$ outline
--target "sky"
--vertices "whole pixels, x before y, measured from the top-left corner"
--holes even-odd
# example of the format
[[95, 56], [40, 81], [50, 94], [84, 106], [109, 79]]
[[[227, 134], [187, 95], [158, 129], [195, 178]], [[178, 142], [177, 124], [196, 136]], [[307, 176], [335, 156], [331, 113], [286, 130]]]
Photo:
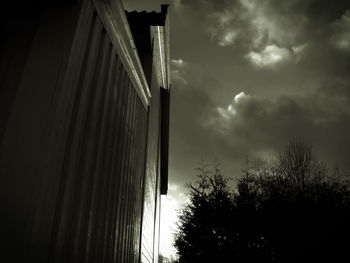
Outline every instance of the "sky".
[[176, 210], [184, 205], [187, 197], [185, 183], [196, 181], [195, 169], [202, 158], [208, 162], [216, 159], [220, 162], [223, 173], [228, 177], [237, 178], [241, 176], [240, 166], [245, 158], [268, 158], [278, 153], [291, 138], [302, 138], [312, 145], [322, 160], [332, 166], [336, 164], [344, 174], [350, 174], [350, 162], [349, 158], [350, 138], [350, 1], [307, 0], [123, 0], [127, 10], [137, 10], [160, 11], [160, 4], [170, 3], [171, 100], [169, 175], [169, 188], [168, 195], [162, 199], [161, 253], [167, 256], [173, 255], [175, 252], [171, 245], [176, 219]]

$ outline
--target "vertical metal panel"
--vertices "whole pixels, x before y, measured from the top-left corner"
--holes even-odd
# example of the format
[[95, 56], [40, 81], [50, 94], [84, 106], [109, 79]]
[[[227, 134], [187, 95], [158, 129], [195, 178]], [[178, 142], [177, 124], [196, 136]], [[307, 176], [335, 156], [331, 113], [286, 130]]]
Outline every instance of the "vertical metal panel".
[[107, 94], [107, 111], [106, 122], [104, 126], [106, 126], [105, 140], [105, 144], [103, 146], [103, 153], [101, 156], [101, 174], [106, 178], [106, 182], [101, 200], [101, 201], [105, 206], [104, 214], [101, 217], [101, 239], [96, 249], [102, 253], [101, 257], [104, 261], [108, 258], [108, 254], [112, 242], [109, 238], [114, 235], [113, 234], [114, 229], [111, 223], [112, 212], [111, 201], [112, 196], [114, 187], [113, 188], [115, 178], [109, 171], [110, 163], [111, 159], [107, 157], [112, 155], [112, 151], [110, 146], [113, 145], [113, 135], [115, 132], [115, 123], [116, 103], [114, 103], [115, 98], [117, 93], [115, 88], [117, 76], [118, 58], [116, 57], [114, 49], [112, 47], [111, 51], [113, 62], [112, 70], [109, 75], [109, 91]]
[[[86, 118], [83, 130], [81, 136], [83, 137], [80, 158], [78, 166], [78, 170], [81, 175], [81, 177], [78, 188], [77, 204], [74, 212], [76, 213], [74, 227], [73, 231], [76, 231], [74, 238], [74, 257], [76, 261], [86, 261], [85, 248], [85, 240], [89, 238], [85, 235], [88, 233], [88, 223], [93, 217], [91, 206], [91, 200], [94, 189], [94, 180], [93, 175], [91, 172], [94, 168], [95, 150], [95, 143], [97, 130], [96, 121], [96, 114], [99, 96], [100, 94], [98, 84], [98, 75], [104, 57], [102, 53], [103, 51], [104, 33], [103, 35], [102, 25], [98, 19], [96, 25], [97, 23], [98, 31], [94, 33], [97, 35], [98, 43], [95, 52], [96, 52], [96, 56], [95, 60], [91, 66], [93, 69], [90, 73], [88, 68], [88, 74], [92, 74], [92, 76], [85, 85], [92, 85], [86, 107]], [[82, 105], [83, 108], [86, 105]]]
[[58, 208], [56, 224], [58, 236], [53, 247], [56, 252], [57, 260], [96, 262], [102, 261], [115, 262], [137, 262], [139, 253], [134, 243], [139, 243], [139, 233], [141, 218], [141, 213], [137, 213], [141, 208], [141, 182], [144, 173], [143, 169], [145, 141], [147, 113], [114, 49], [111, 45], [108, 37], [105, 33], [99, 17], [94, 13], [88, 40], [88, 46], [80, 73], [80, 79], [75, 101], [66, 153], [65, 164], [63, 175], [61, 204]]
[[104, 219], [106, 215], [107, 198], [106, 191], [109, 177], [105, 173], [104, 166], [103, 166], [107, 144], [107, 138], [106, 138], [109, 126], [108, 121], [110, 105], [111, 91], [111, 84], [114, 80], [115, 64], [116, 57], [113, 49], [109, 42], [107, 36], [105, 39], [108, 50], [106, 50], [106, 55], [107, 57], [105, 70], [101, 70], [101, 85], [100, 87], [103, 91], [103, 99], [100, 104], [100, 116], [98, 117], [100, 129], [101, 127], [100, 133], [96, 141], [97, 145], [96, 156], [96, 166], [94, 170], [94, 177], [95, 179], [93, 197], [93, 205], [91, 209], [96, 210], [92, 214], [96, 215], [90, 220], [89, 225], [90, 236], [89, 236], [86, 250], [90, 251], [91, 255], [89, 255], [88, 261], [93, 262], [102, 258], [103, 252]]
[[[26, 223], [32, 222], [36, 229], [47, 229], [41, 233], [41, 244], [45, 243], [44, 257], [39, 255], [41, 247], [35, 244], [35, 231], [27, 237], [35, 248], [34, 257], [50, 262], [139, 262], [141, 238], [141, 223], [143, 204], [143, 186], [147, 187], [147, 217], [143, 226], [150, 227], [144, 232], [149, 244], [148, 259], [155, 257], [154, 242], [154, 228], [159, 226], [154, 217], [158, 212], [158, 185], [159, 97], [156, 90], [150, 119], [130, 74], [122, 63], [117, 49], [103, 21], [110, 18], [97, 13], [90, 0], [80, 1], [71, 14], [74, 18], [67, 22], [77, 23], [68, 33], [70, 39], [64, 42], [67, 47], [52, 63], [61, 62], [54, 67], [54, 75], [50, 81], [56, 83], [47, 91], [43, 85], [39, 90], [45, 90], [41, 97], [50, 112], [44, 115], [53, 116], [33, 129], [46, 136], [39, 156], [30, 156], [37, 159], [39, 165], [35, 168], [39, 175], [45, 177], [45, 189], [40, 189], [40, 200], [36, 198], [22, 201], [23, 208], [27, 201], [31, 206], [28, 210], [20, 213], [29, 218]], [[50, 211], [50, 217], [45, 218], [45, 211]], [[149, 151], [146, 151], [148, 139], [150, 142]], [[47, 196], [51, 198], [48, 203], [43, 198]], [[39, 226], [43, 219], [46, 227]], [[35, 79], [31, 79], [32, 84], [36, 84]], [[149, 119], [153, 125], [147, 126]], [[32, 196], [39, 195], [35, 193], [28, 193]], [[33, 134], [37, 140], [39, 134]], [[39, 67], [46, 67], [43, 62]], [[48, 193], [51, 188], [56, 191]], [[55, 29], [63, 29], [56, 25]], [[20, 147], [13, 150], [21, 151]], [[150, 130], [147, 139], [148, 126]], [[37, 209], [36, 204], [42, 205]], [[15, 125], [8, 128], [14, 129]]]
[[106, 236], [108, 238], [105, 240], [106, 250], [105, 254], [107, 259], [112, 259], [115, 263], [114, 257], [115, 246], [118, 234], [117, 209], [118, 193], [118, 187], [120, 183], [120, 176], [116, 176], [114, 167], [118, 163], [120, 163], [121, 159], [117, 157], [121, 150], [122, 146], [122, 140], [118, 140], [118, 138], [122, 137], [121, 129], [120, 125], [117, 124], [121, 122], [121, 105], [119, 104], [120, 98], [124, 89], [119, 88], [119, 84], [121, 79], [122, 69], [122, 65], [119, 59], [117, 60], [116, 73], [117, 77], [116, 78], [113, 86], [112, 103], [112, 113], [110, 123], [111, 121], [111, 130], [112, 132], [108, 149], [109, 151], [107, 166], [107, 173], [110, 177], [110, 183], [108, 203], [108, 212]]
[[96, 85], [96, 92], [95, 97], [91, 104], [92, 113], [90, 125], [96, 131], [89, 136], [93, 146], [92, 159], [85, 162], [92, 162], [91, 170], [87, 172], [91, 173], [92, 179], [91, 203], [89, 211], [89, 219], [86, 236], [85, 261], [91, 261], [94, 257], [94, 249], [96, 245], [97, 234], [96, 230], [98, 218], [101, 212], [100, 209], [102, 204], [99, 204], [98, 200], [101, 192], [102, 183], [104, 178], [100, 173], [97, 161], [99, 160], [100, 140], [103, 127], [102, 123], [104, 103], [107, 90], [107, 86], [108, 68], [110, 56], [109, 51], [111, 47], [110, 42], [105, 32], [104, 31], [102, 36], [103, 42], [103, 46], [101, 52], [101, 64], [96, 66], [98, 70]]
[[76, 217], [75, 213], [77, 202], [76, 202], [78, 187], [80, 184], [80, 178], [81, 173], [78, 166], [81, 152], [82, 140], [82, 131], [84, 127], [89, 91], [92, 74], [94, 64], [96, 56], [96, 51], [99, 41], [99, 33], [102, 29], [100, 24], [97, 21], [96, 13], [93, 14], [87, 41], [88, 45], [84, 56], [77, 90], [75, 96], [75, 100], [72, 113], [71, 123], [68, 135], [66, 151], [61, 184], [61, 191], [58, 202], [59, 202], [56, 213], [57, 217], [56, 221], [57, 237], [53, 239], [54, 249], [57, 253], [53, 255], [55, 261], [60, 262], [69, 258], [68, 252], [71, 245], [73, 226], [73, 221]]
[[132, 230], [132, 224], [133, 216], [132, 212], [134, 207], [133, 199], [134, 191], [134, 175], [132, 159], [135, 150], [134, 143], [133, 128], [134, 130], [134, 114], [135, 110], [134, 105], [136, 94], [131, 91], [131, 96], [130, 103], [131, 109], [129, 122], [128, 129], [130, 144], [130, 150], [128, 158], [127, 167], [127, 175], [129, 188], [128, 186], [126, 194], [127, 198], [126, 201], [128, 204], [125, 209], [126, 223], [125, 222], [126, 228], [126, 235], [125, 242], [127, 247], [126, 252], [127, 250], [127, 257], [125, 261], [132, 262], [133, 258], [132, 243], [133, 239]]
[[[6, 78], [0, 81], [1, 96], [1, 125], [0, 161], [1, 223], [2, 238], [7, 241], [1, 245], [3, 258], [7, 258], [6, 251], [10, 253], [13, 262], [27, 261], [44, 262], [48, 255], [48, 246], [52, 228], [57, 194], [60, 176], [62, 151], [57, 151], [56, 146], [63, 143], [56, 128], [62, 124], [56, 122], [57, 98], [64, 88], [61, 83], [66, 74], [67, 62], [74, 36], [76, 26], [78, 22], [80, 3], [61, 3], [55, 2], [30, 3], [24, 5], [33, 7], [33, 10], [18, 8], [20, 4], [3, 5], [3, 11], [1, 17], [1, 28], [3, 22], [10, 23], [15, 31], [10, 33], [19, 34], [18, 43], [12, 47], [8, 45], [2, 45], [12, 39], [2, 39], [1, 48], [1, 53], [12, 51], [19, 52], [13, 57], [6, 57]], [[5, 58], [0, 55], [1, 65]], [[10, 5], [16, 8], [7, 9]]]
[[161, 118], [160, 114], [161, 110], [160, 97], [160, 89], [162, 81], [162, 77], [158, 69], [161, 67], [160, 59], [159, 46], [159, 41], [154, 41], [153, 54], [152, 76], [151, 81], [152, 104], [150, 105], [149, 116], [148, 141], [147, 158], [145, 185], [144, 192], [145, 190], [142, 230], [141, 263], [150, 263], [157, 262], [158, 246], [159, 224], [157, 221], [159, 217], [159, 197], [160, 193], [159, 189], [160, 151], [160, 122]]
[[123, 130], [124, 138], [122, 154], [122, 160], [120, 173], [121, 179], [122, 177], [121, 189], [119, 190], [120, 194], [118, 202], [119, 208], [118, 206], [120, 222], [118, 227], [119, 229], [119, 233], [120, 237], [118, 241], [118, 248], [117, 252], [119, 256], [118, 258], [120, 262], [125, 261], [126, 249], [125, 235], [126, 227], [125, 209], [128, 204], [126, 201], [127, 196], [126, 193], [127, 188], [126, 188], [128, 181], [127, 171], [126, 169], [129, 151], [130, 150], [129, 145], [129, 135], [127, 130], [128, 120], [130, 113], [130, 108], [126, 106], [131, 102], [129, 102], [131, 94], [128, 92], [129, 84], [127, 80], [127, 82], [125, 96], [122, 102], [123, 108], [127, 109], [125, 110], [123, 118]]
[[[116, 227], [116, 238], [114, 250], [114, 257], [116, 260], [116, 262], [122, 262], [123, 256], [123, 247], [124, 241], [123, 239], [124, 227], [123, 206], [127, 204], [124, 203], [124, 195], [125, 189], [124, 185], [126, 180], [126, 177], [124, 173], [124, 169], [126, 156], [126, 152], [128, 148], [127, 133], [125, 128], [126, 126], [126, 120], [128, 109], [125, 105], [125, 101], [127, 101], [129, 93], [127, 92], [129, 87], [128, 82], [126, 84], [124, 79], [126, 74], [127, 73], [123, 72], [122, 77], [120, 81], [120, 85], [121, 86], [117, 87], [122, 89], [122, 95], [118, 101], [118, 105], [120, 112], [121, 116], [121, 120], [118, 125], [120, 130], [120, 134], [118, 138], [121, 146], [118, 152], [117, 159], [117, 164], [113, 173], [120, 178], [120, 185], [118, 189], [116, 189], [117, 193], [118, 193], [117, 198], [115, 201], [117, 205], [116, 210], [117, 214], [115, 219]], [[122, 87], [126, 87], [123, 90]]]

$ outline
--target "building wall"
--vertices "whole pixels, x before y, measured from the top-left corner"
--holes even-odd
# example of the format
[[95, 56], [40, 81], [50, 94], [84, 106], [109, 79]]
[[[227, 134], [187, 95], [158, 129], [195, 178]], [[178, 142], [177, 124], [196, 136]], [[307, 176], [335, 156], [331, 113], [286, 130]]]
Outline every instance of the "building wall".
[[162, 50], [161, 46], [163, 43], [159, 41], [160, 37], [164, 37], [159, 30], [159, 26], [151, 26], [150, 35], [151, 33], [152, 53], [152, 59], [151, 82], [151, 103], [149, 111], [149, 127], [146, 171], [144, 205], [142, 228], [141, 253], [141, 262], [144, 263], [158, 262], [159, 246], [160, 216], [161, 176], [161, 160], [164, 156], [161, 156], [161, 132], [162, 102], [161, 91], [163, 88], [165, 83], [163, 81], [164, 75], [163, 63], [161, 62]]
[[158, 196], [160, 195], [159, 188], [159, 167], [160, 127], [159, 125], [160, 121], [160, 106], [159, 102], [160, 98], [160, 84], [155, 73], [154, 73], [157, 67], [157, 61], [153, 59], [153, 68], [151, 92], [152, 96], [152, 103], [149, 110], [149, 122], [148, 145], [147, 152], [146, 175], [145, 183], [144, 202], [142, 233], [142, 237], [141, 262], [153, 262], [155, 246], [154, 236], [158, 234], [159, 228], [156, 228], [155, 221], [159, 212], [159, 207]]
[[[25, 8], [17, 15], [21, 23], [13, 23], [10, 16], [1, 20], [6, 22], [2, 33], [7, 36], [1, 47], [0, 99], [2, 104], [0, 118], [1, 124], [0, 143], [1, 243], [4, 252], [3, 257], [13, 258], [12, 262], [139, 262], [142, 247], [149, 247], [149, 262], [153, 262], [156, 246], [154, 239], [158, 234], [159, 198], [159, 84], [152, 81], [152, 99], [148, 105], [143, 92], [137, 84], [137, 76], [142, 85], [142, 73], [134, 60], [127, 62], [123, 49], [118, 43], [119, 38], [127, 39], [127, 35], [113, 33], [113, 29], [126, 25], [109, 23], [110, 13], [124, 12], [120, 1], [85, 0], [81, 1], [50, 1], [44, 4], [41, 0], [34, 7], [34, 13]], [[125, 46], [131, 53], [132, 48]]]

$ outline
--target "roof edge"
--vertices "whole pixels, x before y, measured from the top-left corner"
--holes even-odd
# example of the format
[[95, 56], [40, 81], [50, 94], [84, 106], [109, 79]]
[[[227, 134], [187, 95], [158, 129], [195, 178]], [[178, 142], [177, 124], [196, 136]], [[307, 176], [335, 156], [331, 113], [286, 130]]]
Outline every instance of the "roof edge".
[[93, 3], [101, 20], [104, 25], [113, 45], [116, 49], [121, 60], [144, 106], [148, 111], [149, 101], [151, 94], [149, 88], [136, 48], [126, 15], [122, 0], [109, 1], [97, 0], [92, 0]]

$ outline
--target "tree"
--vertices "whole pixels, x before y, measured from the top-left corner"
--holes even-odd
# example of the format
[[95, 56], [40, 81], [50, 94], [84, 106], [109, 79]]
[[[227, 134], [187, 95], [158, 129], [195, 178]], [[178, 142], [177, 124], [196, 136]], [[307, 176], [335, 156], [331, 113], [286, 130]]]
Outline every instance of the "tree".
[[276, 161], [247, 161], [243, 167], [243, 176], [238, 180], [235, 192], [227, 186], [228, 179], [222, 175], [217, 165], [209, 172], [208, 166], [202, 163], [199, 169], [198, 181], [195, 185], [189, 184], [191, 202], [181, 211], [178, 231], [175, 237], [175, 246], [178, 250], [179, 256], [179, 262], [211, 262], [216, 261], [227, 262], [313, 262], [340, 261], [342, 256], [347, 256], [348, 243], [342, 241], [350, 237], [349, 215], [350, 203], [350, 189], [348, 181], [335, 169], [331, 170], [319, 161], [311, 146], [299, 140], [293, 140], [280, 153]]
[[334, 261], [336, 257], [340, 258], [345, 252], [343, 240], [348, 237], [350, 233], [349, 229], [350, 190], [348, 181], [341, 177], [337, 169], [331, 171], [322, 164], [314, 153], [311, 146], [299, 140], [292, 140], [280, 154], [276, 163], [262, 163], [255, 165], [247, 165], [244, 169], [245, 174], [238, 183], [238, 192], [236, 199], [237, 209], [248, 206], [255, 214], [254, 227], [258, 236], [262, 236], [269, 246], [274, 259], [283, 262], [296, 262], [329, 260]]
[[230, 221], [232, 217], [233, 205], [233, 197], [228, 185], [228, 179], [222, 175], [217, 162], [210, 166], [201, 161], [198, 170], [198, 181], [194, 184], [188, 184], [189, 194], [191, 202], [181, 211], [179, 217], [178, 230], [175, 240], [175, 247], [177, 248], [179, 256], [179, 262], [213, 262], [216, 260], [222, 260], [231, 253], [230, 249], [234, 246], [230, 242], [229, 236], [232, 231], [231, 229], [232, 225]]

